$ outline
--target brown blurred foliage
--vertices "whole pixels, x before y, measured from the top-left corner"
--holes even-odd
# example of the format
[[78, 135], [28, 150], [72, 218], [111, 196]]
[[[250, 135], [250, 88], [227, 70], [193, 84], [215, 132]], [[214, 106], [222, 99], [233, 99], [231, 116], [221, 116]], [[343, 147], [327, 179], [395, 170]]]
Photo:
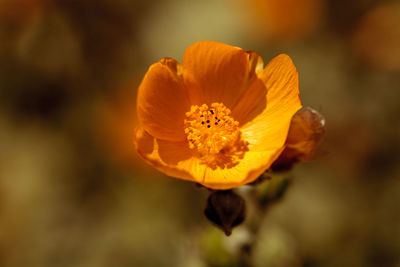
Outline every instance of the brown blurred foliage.
[[248, 5], [254, 21], [253, 24], [257, 29], [258, 33], [264, 35], [273, 41], [294, 41], [308, 36], [315, 31], [316, 31], [322, 22], [325, 2], [322, 0], [304, 0], [300, 1], [296, 0], [253, 0], [249, 1], [245, 1], [244, 5]]
[[390, 71], [400, 71], [400, 3], [392, 3], [390, 4], [382, 5], [370, 11], [362, 17], [355, 30], [352, 42], [354, 52], [362, 61], [370, 66], [381, 70]]

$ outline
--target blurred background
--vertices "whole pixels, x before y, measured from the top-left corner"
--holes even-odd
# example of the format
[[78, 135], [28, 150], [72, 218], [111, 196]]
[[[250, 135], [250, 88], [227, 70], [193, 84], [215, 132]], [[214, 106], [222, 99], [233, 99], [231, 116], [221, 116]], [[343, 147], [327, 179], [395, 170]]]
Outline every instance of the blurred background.
[[266, 62], [281, 52], [290, 55], [299, 72], [302, 101], [304, 105], [313, 107], [326, 117], [327, 134], [322, 147], [323, 152], [314, 162], [297, 165], [292, 173], [293, 182], [283, 200], [268, 210], [252, 255], [255, 266], [400, 266], [400, 1], [379, 0], [153, 0], [0, 0], [0, 267], [30, 266], [34, 267], [83, 266], [234, 266], [238, 240], [247, 238], [239, 226], [228, 239], [221, 231], [212, 227], [202, 214], [208, 192], [191, 183], [169, 178], [147, 166], [136, 156], [132, 138], [136, 121], [135, 106], [137, 88], [149, 65], [166, 56], [181, 60], [186, 47], [198, 40], [215, 40], [258, 52]]

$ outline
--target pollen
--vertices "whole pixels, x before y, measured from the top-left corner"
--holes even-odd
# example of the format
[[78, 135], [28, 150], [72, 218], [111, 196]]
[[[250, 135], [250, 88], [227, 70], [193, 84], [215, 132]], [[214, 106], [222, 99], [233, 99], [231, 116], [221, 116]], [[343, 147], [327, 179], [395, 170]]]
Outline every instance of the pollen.
[[200, 106], [192, 105], [190, 111], [186, 113], [186, 118], [184, 121], [185, 131], [190, 149], [196, 152], [203, 162], [213, 169], [219, 167], [223, 168], [227, 167], [231, 167], [237, 164], [239, 159], [243, 157], [244, 153], [248, 150], [247, 147], [248, 143], [242, 140], [238, 122], [231, 116], [231, 112], [226, 106], [221, 103], [214, 103], [209, 107], [206, 103]]
[[231, 111], [221, 103], [213, 103], [210, 108], [208, 105], [204, 104], [200, 106], [192, 105], [190, 111], [186, 113], [186, 118], [184, 122], [186, 135], [189, 142], [189, 147], [197, 151], [201, 156], [214, 155], [220, 153], [225, 148], [232, 146], [236, 142], [239, 137], [239, 123], [230, 116]]

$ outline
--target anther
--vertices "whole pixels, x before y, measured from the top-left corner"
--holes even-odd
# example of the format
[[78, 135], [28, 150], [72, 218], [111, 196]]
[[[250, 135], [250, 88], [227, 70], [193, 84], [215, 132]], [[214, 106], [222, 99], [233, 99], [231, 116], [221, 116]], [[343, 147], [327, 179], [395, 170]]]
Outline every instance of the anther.
[[[212, 103], [212, 110], [205, 103], [201, 106], [192, 106], [190, 112], [186, 112], [186, 118], [184, 122], [185, 126], [185, 132], [191, 149], [195, 149], [203, 160], [210, 161], [217, 159], [214, 157], [225, 157], [225, 150], [231, 153], [236, 153], [238, 148], [240, 150], [242, 149], [237, 145], [240, 140], [240, 132], [238, 128], [238, 122], [233, 119], [230, 115], [231, 111], [222, 104], [216, 103]], [[215, 127], [211, 127], [211, 125], [216, 125]]]

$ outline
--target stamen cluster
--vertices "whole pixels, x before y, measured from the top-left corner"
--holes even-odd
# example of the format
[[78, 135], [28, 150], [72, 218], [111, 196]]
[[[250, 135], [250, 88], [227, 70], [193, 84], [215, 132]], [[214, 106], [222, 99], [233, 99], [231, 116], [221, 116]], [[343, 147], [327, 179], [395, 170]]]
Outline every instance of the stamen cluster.
[[189, 142], [189, 147], [198, 151], [201, 156], [214, 155], [219, 153], [235, 144], [240, 135], [239, 128], [238, 130], [239, 123], [230, 116], [231, 111], [221, 103], [213, 103], [210, 108], [206, 103], [200, 106], [195, 105], [191, 106], [191, 110], [186, 113], [186, 118], [184, 122], [186, 135]]

